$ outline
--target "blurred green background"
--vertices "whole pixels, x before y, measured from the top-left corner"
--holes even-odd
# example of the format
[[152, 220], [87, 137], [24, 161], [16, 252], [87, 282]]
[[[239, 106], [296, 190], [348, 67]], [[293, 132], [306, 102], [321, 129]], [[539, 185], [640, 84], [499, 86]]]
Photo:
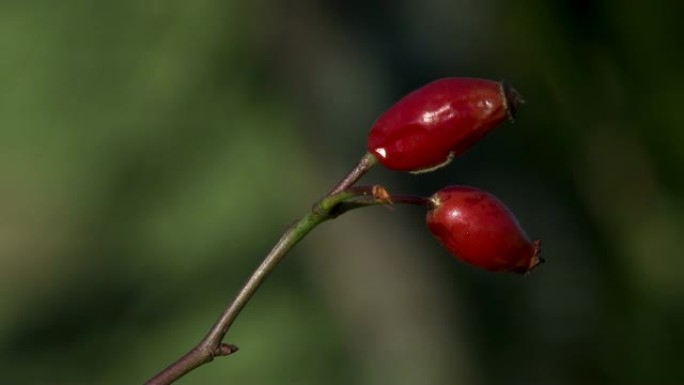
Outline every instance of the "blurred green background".
[[376, 117], [403, 94], [441, 76], [469, 76], [508, 80], [528, 99], [515, 124], [504, 124], [449, 167], [420, 177], [374, 168], [362, 182], [384, 184], [391, 193], [429, 194], [448, 184], [469, 184], [488, 190], [508, 204], [532, 237], [543, 239], [547, 263], [528, 277], [482, 272], [452, 260], [425, 229], [422, 210], [413, 207], [377, 208], [352, 212], [317, 229], [287, 257], [239, 317], [226, 340], [242, 347], [239, 353], [196, 370], [179, 384], [684, 384], [684, 123], [684, 27], [681, 1], [485, 1], [465, 0], [379, 1], [87, 1], [0, 1], [0, 376], [5, 384], [139, 384], [196, 344], [289, 222], [304, 213], [364, 154], [366, 133]]

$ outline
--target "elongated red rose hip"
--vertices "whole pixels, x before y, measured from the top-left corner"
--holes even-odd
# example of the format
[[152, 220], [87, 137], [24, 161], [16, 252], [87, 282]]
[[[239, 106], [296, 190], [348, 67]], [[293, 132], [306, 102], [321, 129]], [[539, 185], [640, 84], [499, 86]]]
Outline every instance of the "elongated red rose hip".
[[523, 101], [518, 92], [503, 82], [472, 78], [443, 78], [430, 83], [410, 93], [393, 105], [378, 118], [372, 127], [368, 137], [367, 150], [376, 157], [379, 162], [389, 169], [415, 172], [428, 171], [445, 165], [454, 157], [464, 152], [497, 125], [507, 119], [514, 119], [517, 107]]
[[450, 186], [439, 191], [430, 198], [434, 205], [427, 213], [426, 218], [427, 226], [437, 240], [455, 257], [469, 264], [491, 271], [510, 271], [518, 273], [526, 273], [542, 262], [540, 241], [531, 241], [523, 230], [514, 216], [502, 202], [492, 195], [476, 188], [465, 186]]

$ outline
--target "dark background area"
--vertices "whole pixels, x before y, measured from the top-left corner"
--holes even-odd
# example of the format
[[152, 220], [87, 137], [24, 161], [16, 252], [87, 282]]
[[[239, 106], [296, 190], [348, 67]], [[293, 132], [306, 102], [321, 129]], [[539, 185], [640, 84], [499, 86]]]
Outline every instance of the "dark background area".
[[7, 384], [139, 384], [196, 344], [289, 222], [303, 214], [364, 154], [366, 133], [376, 117], [407, 92], [440, 77], [467, 76], [509, 80], [528, 100], [514, 124], [504, 124], [444, 170], [417, 176], [374, 168], [361, 183], [381, 183], [392, 193], [428, 195], [446, 185], [465, 184], [486, 189], [506, 202], [532, 237], [544, 240], [546, 264], [528, 276], [486, 273], [455, 261], [434, 242], [424, 223], [422, 210], [414, 207], [374, 208], [352, 212], [317, 229], [279, 266], [236, 322], [226, 340], [242, 347], [238, 354], [215, 361], [180, 380], [180, 384], [684, 384], [684, 259], [684, 71], [684, 8], [679, 1], [358, 1], [84, 1], [0, 1], [0, 377]]

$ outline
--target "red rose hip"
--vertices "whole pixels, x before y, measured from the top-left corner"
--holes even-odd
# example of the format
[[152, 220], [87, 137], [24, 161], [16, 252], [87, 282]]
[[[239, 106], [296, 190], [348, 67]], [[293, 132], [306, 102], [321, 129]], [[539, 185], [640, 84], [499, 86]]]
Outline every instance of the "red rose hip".
[[542, 262], [540, 256], [541, 250], [540, 241], [530, 241], [514, 216], [502, 202], [492, 195], [476, 188], [465, 186], [450, 186], [439, 191], [430, 198], [434, 206], [426, 214], [427, 226], [437, 240], [455, 257], [469, 264], [491, 271], [510, 271], [518, 273], [526, 273]]
[[393, 105], [378, 118], [372, 127], [368, 136], [367, 149], [382, 164], [389, 169], [414, 172], [429, 171], [445, 165], [454, 157], [464, 152], [493, 128], [504, 120], [514, 118], [517, 107], [523, 100], [518, 92], [503, 82], [472, 78], [443, 78], [430, 83], [410, 93]]

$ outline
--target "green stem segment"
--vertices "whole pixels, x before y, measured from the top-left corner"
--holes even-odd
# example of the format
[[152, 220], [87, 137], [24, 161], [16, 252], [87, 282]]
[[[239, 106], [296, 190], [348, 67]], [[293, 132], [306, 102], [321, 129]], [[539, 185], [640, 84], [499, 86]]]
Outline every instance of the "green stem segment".
[[[208, 362], [212, 361], [214, 357], [228, 355], [238, 350], [236, 346], [222, 343], [227, 332], [241, 311], [268, 275], [284, 257], [288, 251], [307, 235], [310, 231], [323, 222], [349, 210], [335, 210], [336, 206], [346, 200], [354, 198], [367, 198], [373, 195], [374, 188], [370, 187], [359, 187], [349, 188], [348, 184], [356, 182], [362, 174], [357, 173], [355, 178], [343, 180], [338, 187], [346, 184], [346, 188], [328, 195], [319, 201], [311, 212], [288, 227], [280, 239], [253, 273], [218, 319], [204, 339], [189, 352], [148, 381], [148, 385], [170, 384], [194, 369]], [[362, 166], [366, 169], [371, 166]], [[355, 170], [362, 169], [358, 166]]]

